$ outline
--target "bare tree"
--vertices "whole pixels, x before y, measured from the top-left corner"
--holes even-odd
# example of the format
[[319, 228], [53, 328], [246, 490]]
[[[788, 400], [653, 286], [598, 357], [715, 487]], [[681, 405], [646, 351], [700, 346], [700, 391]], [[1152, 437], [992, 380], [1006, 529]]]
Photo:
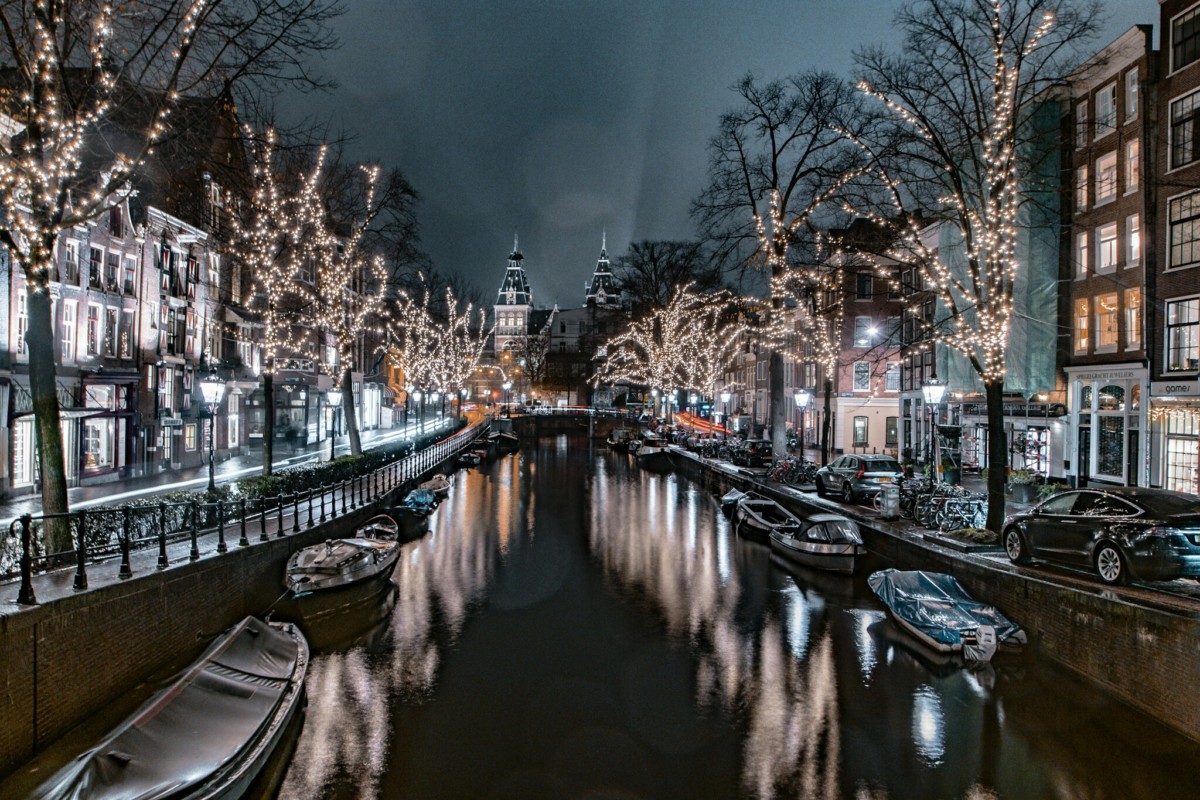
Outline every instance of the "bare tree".
[[999, 531], [1004, 519], [1006, 448], [1003, 403], [1015, 283], [1022, 266], [1017, 256], [1023, 214], [1042, 186], [1037, 167], [1057, 145], [1057, 114], [1049, 125], [1039, 125], [1037, 111], [1048, 90], [1069, 76], [1096, 32], [1100, 9], [1092, 0], [918, 0], [901, 9], [895, 23], [905, 38], [898, 56], [876, 47], [857, 54], [861, 90], [883, 102], [892, 115], [893, 126], [857, 138], [873, 156], [893, 213], [920, 202], [927, 217], [950, 227], [961, 243], [951, 251], [924, 247], [917, 222], [903, 214], [879, 221], [899, 225], [893, 257], [916, 266], [944, 309], [925, 331], [929, 339], [945, 344], [965, 357], [983, 385], [988, 417], [988, 529]]
[[[0, 5], [0, 75], [0, 112], [22, 128], [6, 141], [0, 161], [0, 198], [4, 216], [0, 240], [25, 277], [28, 298], [30, 378], [36, 425], [44, 512], [60, 513], [68, 510], [57, 393], [49, 285], [53, 275], [59, 236], [64, 230], [94, 218], [129, 195], [158, 148], [177, 132], [170, 114], [183, 96], [216, 97], [233, 87], [270, 88], [284, 81], [311, 88], [317, 84], [304, 62], [307, 56], [335, 45], [326, 25], [339, 10], [330, 0], [281, 3], [276, 0], [164, 0], [158, 3], [119, 4], [110, 0], [55, 1], [4, 0]], [[71, 546], [65, 526], [53, 526], [51, 547]], [[105, 123], [120, 121], [129, 136], [99, 136]]]
[[719, 289], [723, 281], [720, 269], [712, 264], [699, 242], [642, 240], [631, 244], [628, 252], [617, 258], [613, 270], [613, 275], [623, 295], [632, 305], [636, 314], [649, 313], [666, 307], [679, 288], [690, 283], [698, 293]]
[[[861, 99], [842, 80], [827, 72], [808, 71], [787, 79], [761, 83], [749, 74], [734, 87], [742, 104], [721, 117], [718, 134], [710, 141], [709, 183], [693, 204], [692, 214], [720, 261], [738, 273], [743, 284], [759, 269], [775, 282], [786, 275], [790, 258], [812, 263], [818, 214], [833, 210], [829, 203], [855, 181], [866, 160], [844, 133], [854, 133], [868, 121], [861, 109]], [[786, 451], [783, 353], [772, 350], [769, 361], [770, 391], [770, 422], [774, 452], [780, 456]], [[781, 313], [785, 298], [771, 294], [772, 313]]]

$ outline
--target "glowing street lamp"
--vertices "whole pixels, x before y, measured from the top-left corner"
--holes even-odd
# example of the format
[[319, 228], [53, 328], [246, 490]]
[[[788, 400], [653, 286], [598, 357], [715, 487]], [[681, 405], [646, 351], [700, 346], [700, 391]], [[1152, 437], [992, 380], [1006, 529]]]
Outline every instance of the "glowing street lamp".
[[794, 394], [794, 401], [799, 413], [798, 439], [801, 457], [803, 457], [805, 434], [804, 417], [806, 409], [812, 398], [812, 393], [806, 389], [798, 389]]
[[511, 417], [511, 410], [509, 406], [509, 392], [512, 386], [512, 380], [507, 380], [502, 383], [502, 386], [504, 393], [503, 401], [505, 409], [505, 417]]
[[946, 384], [935, 377], [922, 384], [922, 393], [924, 401], [930, 412], [930, 438], [926, 453], [927, 462], [931, 461], [930, 457], [931, 451], [934, 458], [932, 462], [932, 471], [935, 481], [941, 481], [940, 449], [936, 432], [936, 420], [937, 410], [941, 403], [947, 389]]
[[332, 388], [326, 391], [326, 400], [332, 412], [331, 416], [330, 435], [330, 460], [333, 460], [335, 456], [336, 432], [336, 421], [339, 413], [342, 400], [342, 391], [336, 388]]
[[203, 399], [209, 417], [208, 432], [209, 470], [208, 468], [208, 491], [215, 491], [215, 415], [225, 393], [226, 385], [215, 373], [211, 374], [199, 382]]

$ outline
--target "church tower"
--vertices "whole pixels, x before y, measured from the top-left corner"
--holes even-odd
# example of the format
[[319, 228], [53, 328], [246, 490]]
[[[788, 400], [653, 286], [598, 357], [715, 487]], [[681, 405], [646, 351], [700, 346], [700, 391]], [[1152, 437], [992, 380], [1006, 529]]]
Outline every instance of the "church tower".
[[523, 256], [519, 250], [517, 238], [514, 234], [514, 246], [509, 258], [505, 277], [499, 291], [494, 311], [496, 320], [494, 342], [494, 352], [500, 354], [511, 339], [527, 336], [533, 300], [523, 265]]
[[617, 304], [619, 299], [606, 250], [606, 232], [602, 236], [602, 246], [599, 258], [590, 284], [586, 285], [585, 307], [594, 304], [598, 306], [609, 304]]

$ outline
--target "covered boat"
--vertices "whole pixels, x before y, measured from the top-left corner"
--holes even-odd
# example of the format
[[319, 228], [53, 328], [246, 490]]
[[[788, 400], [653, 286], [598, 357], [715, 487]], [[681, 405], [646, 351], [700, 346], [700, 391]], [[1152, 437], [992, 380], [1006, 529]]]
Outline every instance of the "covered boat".
[[741, 536], [767, 543], [771, 534], [776, 531], [786, 535], [794, 535], [801, 527], [800, 520], [794, 515], [775, 501], [757, 494], [751, 493], [736, 502], [733, 513], [733, 528]]
[[670, 469], [673, 465], [671, 459], [671, 454], [666, 440], [654, 433], [644, 431], [641, 438], [641, 444], [634, 452], [639, 466], [650, 469]]
[[614, 428], [605, 441], [610, 449], [621, 452], [627, 452], [630, 447], [630, 443], [636, 439], [636, 431], [629, 428]]
[[452, 484], [451, 480], [444, 475], [436, 474], [429, 479], [419, 484], [417, 488], [420, 490], [426, 490], [432, 492], [437, 498], [444, 498], [448, 496]]
[[402, 534], [409, 537], [413, 537], [421, 535], [427, 527], [428, 519], [438, 504], [438, 499], [432, 491], [425, 489], [415, 489], [410, 491], [401, 504], [393, 508], [390, 513], [398, 523]]
[[222, 800], [242, 797], [263, 768], [303, 706], [303, 685], [309, 662], [309, 644], [295, 625], [248, 617], [214, 642], [205, 653], [103, 740], [56, 773], [31, 795], [45, 800], [122, 800], [133, 798], [170, 798], [176, 800]]
[[1026, 636], [1019, 626], [1006, 618], [993, 606], [982, 603], [969, 595], [952, 575], [921, 571], [900, 571], [890, 568], [871, 574], [867, 583], [888, 609], [894, 621], [928, 647], [942, 653], [960, 653], [968, 661], [989, 661], [999, 648], [1017, 650], [1026, 644]]
[[295, 615], [307, 621], [347, 611], [378, 600], [391, 584], [391, 576], [397, 564], [401, 546], [396, 537], [389, 539], [361, 538], [334, 539], [299, 550], [289, 558], [285, 573], [285, 586], [290, 593]]
[[854, 521], [837, 514], [818, 514], [801, 521], [799, 529], [785, 527], [770, 530], [769, 537], [772, 550], [785, 558], [804, 566], [852, 575], [858, 560], [866, 552], [858, 526]]

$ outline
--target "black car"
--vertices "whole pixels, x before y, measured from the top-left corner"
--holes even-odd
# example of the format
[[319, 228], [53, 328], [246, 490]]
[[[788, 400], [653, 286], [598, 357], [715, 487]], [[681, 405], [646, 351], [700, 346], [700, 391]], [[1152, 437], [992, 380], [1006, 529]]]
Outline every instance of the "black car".
[[748, 439], [739, 443], [732, 452], [731, 460], [734, 465], [750, 467], [760, 467], [772, 460], [772, 447], [771, 442], [763, 439]]
[[1055, 495], [1028, 512], [1011, 516], [1005, 523], [1003, 539], [1009, 558], [1018, 564], [1037, 559], [1093, 569], [1106, 584], [1122, 584], [1133, 578], [1144, 580], [1166, 580], [1187, 576], [1200, 577], [1200, 496], [1158, 489], [1124, 488], [1072, 490]]

